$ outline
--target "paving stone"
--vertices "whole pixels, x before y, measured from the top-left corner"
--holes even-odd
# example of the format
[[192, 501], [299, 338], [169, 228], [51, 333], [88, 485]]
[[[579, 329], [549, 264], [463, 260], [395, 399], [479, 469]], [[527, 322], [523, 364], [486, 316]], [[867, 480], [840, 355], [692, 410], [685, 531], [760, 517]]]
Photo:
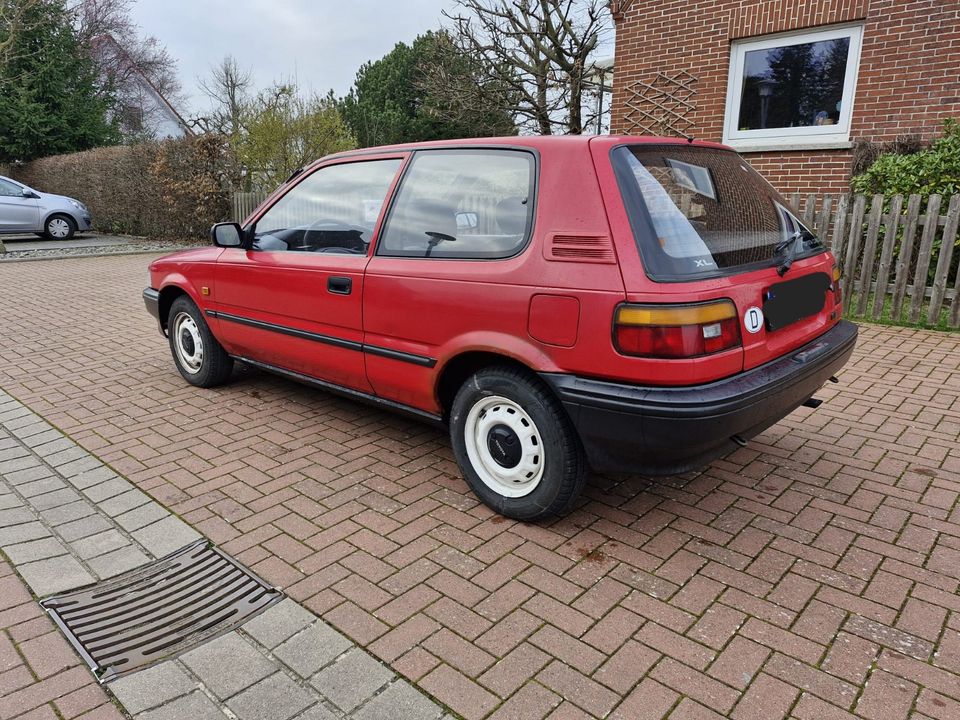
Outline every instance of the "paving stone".
[[[109, 688], [117, 697], [129, 713], [136, 714], [192, 692], [197, 686], [195, 681], [173, 661], [166, 661], [154, 666], [117, 679], [109, 684]], [[185, 715], [184, 720], [190, 717]]]
[[[8, 509], [21, 506], [23, 501], [14, 493], [0, 493], [0, 509]], [[2, 489], [1, 485], [0, 489]]]
[[49, 455], [44, 459], [46, 463], [55, 468], [66, 465], [82, 458], [89, 457], [88, 453], [80, 447], [74, 446]]
[[322, 621], [318, 621], [289, 639], [274, 650], [274, 655], [299, 675], [306, 678], [312, 675], [350, 648], [353, 643]]
[[151, 501], [149, 497], [144, 493], [135, 489], [131, 489], [124, 493], [110, 498], [98, 503], [98, 509], [111, 517], [116, 517], [116, 516], [143, 505]]
[[304, 710], [316, 701], [314, 696], [283, 673], [278, 672], [244, 691], [227, 702], [227, 706], [242, 720], [288, 720]]
[[43, 521], [51, 525], [60, 525], [92, 515], [96, 513], [96, 509], [88, 503], [82, 500], [55, 507], [39, 511]]
[[126, 480], [116, 477], [83, 489], [82, 492], [93, 502], [98, 503], [126, 492], [133, 488]]
[[36, 595], [41, 597], [91, 584], [95, 580], [82, 566], [76, 559], [68, 555], [39, 560], [21, 565], [17, 567], [18, 571]]
[[137, 547], [131, 544], [87, 561], [88, 566], [101, 579], [109, 578], [150, 562], [152, 558], [148, 557]]
[[103, 532], [76, 541], [70, 544], [80, 559], [87, 560], [130, 545], [130, 540], [117, 530], [112, 528]]
[[168, 516], [152, 524], [132, 532], [133, 537], [155, 556], [162, 557], [191, 543], [200, 538], [199, 534], [178, 518], [168, 514]]
[[58, 473], [67, 479], [80, 474], [86, 471], [94, 469], [103, 465], [94, 456], [86, 455], [70, 462], [60, 465], [56, 467]]
[[0, 406], [0, 422], [6, 423], [17, 418], [33, 415], [30, 411], [17, 401], [13, 399], [4, 392], [2, 396], [6, 399], [6, 403]]
[[22, 440], [46, 431], [50, 429], [50, 425], [34, 415], [22, 417], [9, 422], [5, 422], [6, 427], [10, 430], [12, 434]]
[[129, 532], [142, 528], [168, 516], [170, 513], [157, 503], [150, 503], [119, 515], [114, 519], [121, 527]]
[[22, 470], [12, 471], [7, 471], [0, 474], [5, 479], [12, 485], [18, 487], [22, 484], [45, 478], [53, 477], [54, 473], [45, 465], [38, 463]]
[[401, 717], [405, 720], [436, 720], [442, 713], [442, 709], [419, 691], [414, 688], [405, 681], [398, 680], [352, 715], [357, 720], [396, 720]]
[[153, 710], [138, 715], [136, 720], [223, 720], [227, 717], [213, 701], [200, 691], [196, 691], [186, 696], [174, 700]]
[[52, 537], [43, 538], [5, 547], [4, 552], [14, 565], [19, 565], [37, 560], [68, 554], [68, 548], [56, 538]]
[[41, 466], [40, 461], [32, 456], [26, 456], [12, 459], [0, 462], [0, 476], [11, 475], [19, 471], [30, 470]]
[[27, 457], [30, 455], [30, 451], [14, 443], [11, 443], [9, 447], [4, 448], [0, 448], [0, 462], [23, 457]]
[[[76, 447], [75, 443], [54, 430], [46, 430], [31, 437], [31, 442], [27, 443], [37, 455], [43, 458], [47, 457], [66, 449]], [[41, 442], [37, 441], [37, 437], [49, 437], [49, 441]], [[52, 431], [53, 435], [49, 435]]]
[[22, 524], [10, 527], [0, 527], [0, 548], [28, 541], [51, 536], [50, 532], [43, 524], [38, 521]]
[[101, 483], [108, 480], [118, 477], [116, 473], [108, 467], [101, 465], [101, 466], [88, 470], [82, 472], [69, 478], [69, 482], [77, 488], [82, 490]]
[[34, 497], [30, 497], [30, 505], [36, 510], [41, 511], [55, 508], [78, 501], [80, 497], [73, 488], [64, 487], [63, 488]]
[[[28, 447], [36, 449], [56, 440], [65, 439], [60, 432], [53, 428], [49, 428], [23, 439], [23, 441]], [[66, 442], [72, 442], [68, 440]]]
[[113, 528], [110, 522], [100, 515], [95, 514], [83, 518], [54, 526], [56, 533], [69, 543]]
[[50, 476], [40, 479], [22, 484], [17, 487], [17, 491], [26, 498], [28, 499], [68, 487], [59, 477], [54, 476]]
[[286, 598], [241, 626], [242, 630], [271, 650], [285, 640], [301, 630], [316, 620], [316, 616], [291, 599]]
[[247, 688], [277, 671], [278, 667], [244, 640], [235, 632], [231, 632], [204, 644], [183, 655], [180, 660], [216, 695], [222, 699], [226, 699]]
[[36, 521], [36, 517], [32, 511], [25, 507], [18, 507], [5, 510], [0, 510], [0, 527], [10, 527], [21, 524]]
[[371, 696], [393, 677], [392, 673], [372, 657], [360, 649], [353, 649], [334, 664], [320, 672], [311, 680], [311, 684], [327, 698], [344, 711], [350, 712]]
[[342, 717], [339, 712], [335, 713], [318, 703], [296, 717], [295, 720], [337, 720]]

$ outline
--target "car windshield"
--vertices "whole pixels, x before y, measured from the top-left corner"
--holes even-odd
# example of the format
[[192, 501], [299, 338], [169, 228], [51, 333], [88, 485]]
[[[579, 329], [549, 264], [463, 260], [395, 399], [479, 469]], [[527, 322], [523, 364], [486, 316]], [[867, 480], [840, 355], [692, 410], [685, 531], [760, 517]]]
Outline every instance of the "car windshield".
[[825, 248], [788, 208], [786, 201], [734, 151], [677, 145], [634, 145], [614, 149], [613, 159], [620, 187], [646, 271], [653, 279], [670, 281], [724, 275], [778, 264], [787, 248], [796, 259], [820, 252]]

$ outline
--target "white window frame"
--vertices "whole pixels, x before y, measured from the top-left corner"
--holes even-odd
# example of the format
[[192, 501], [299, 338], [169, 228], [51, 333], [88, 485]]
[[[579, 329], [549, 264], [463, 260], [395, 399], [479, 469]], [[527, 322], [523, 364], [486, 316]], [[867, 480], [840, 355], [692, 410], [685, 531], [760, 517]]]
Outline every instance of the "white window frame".
[[[734, 41], [731, 45], [731, 51], [724, 123], [724, 142], [741, 151], [775, 149], [835, 148], [850, 147], [849, 135], [860, 60], [863, 30], [863, 24], [834, 26], [824, 30], [809, 30]], [[836, 39], [843, 37], [850, 38], [840, 115], [836, 125], [738, 130], [738, 124], [743, 86], [743, 76], [746, 52]]]

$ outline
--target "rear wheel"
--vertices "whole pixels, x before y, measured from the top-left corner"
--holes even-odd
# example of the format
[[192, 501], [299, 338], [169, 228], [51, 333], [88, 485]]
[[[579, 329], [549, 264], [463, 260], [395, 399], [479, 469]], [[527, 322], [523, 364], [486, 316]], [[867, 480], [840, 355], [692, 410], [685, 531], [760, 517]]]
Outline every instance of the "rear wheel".
[[187, 382], [195, 386], [207, 388], [221, 384], [230, 378], [233, 367], [233, 361], [212, 334], [199, 309], [188, 296], [182, 295], [172, 302], [168, 317], [168, 335], [171, 351], [178, 370]]
[[586, 462], [577, 434], [556, 397], [531, 373], [508, 367], [494, 367], [481, 370], [469, 378], [459, 390], [452, 404], [450, 420], [451, 441], [457, 461], [468, 483], [480, 499], [498, 513], [519, 520], [538, 520], [566, 513], [581, 492], [586, 478]]
[[48, 239], [55, 240], [69, 240], [74, 234], [76, 230], [76, 225], [72, 218], [66, 215], [59, 214], [49, 217], [44, 226], [44, 234]]

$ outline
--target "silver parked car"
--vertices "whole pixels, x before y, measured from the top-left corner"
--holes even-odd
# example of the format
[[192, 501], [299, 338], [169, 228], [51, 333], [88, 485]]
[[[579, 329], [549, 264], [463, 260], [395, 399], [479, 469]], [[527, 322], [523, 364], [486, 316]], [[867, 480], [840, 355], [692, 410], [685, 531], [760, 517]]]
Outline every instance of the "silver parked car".
[[40, 192], [7, 177], [0, 176], [0, 234], [23, 233], [33, 233], [55, 240], [63, 240], [71, 238], [75, 232], [89, 230], [92, 225], [90, 213], [84, 204], [75, 199], [59, 195]]

